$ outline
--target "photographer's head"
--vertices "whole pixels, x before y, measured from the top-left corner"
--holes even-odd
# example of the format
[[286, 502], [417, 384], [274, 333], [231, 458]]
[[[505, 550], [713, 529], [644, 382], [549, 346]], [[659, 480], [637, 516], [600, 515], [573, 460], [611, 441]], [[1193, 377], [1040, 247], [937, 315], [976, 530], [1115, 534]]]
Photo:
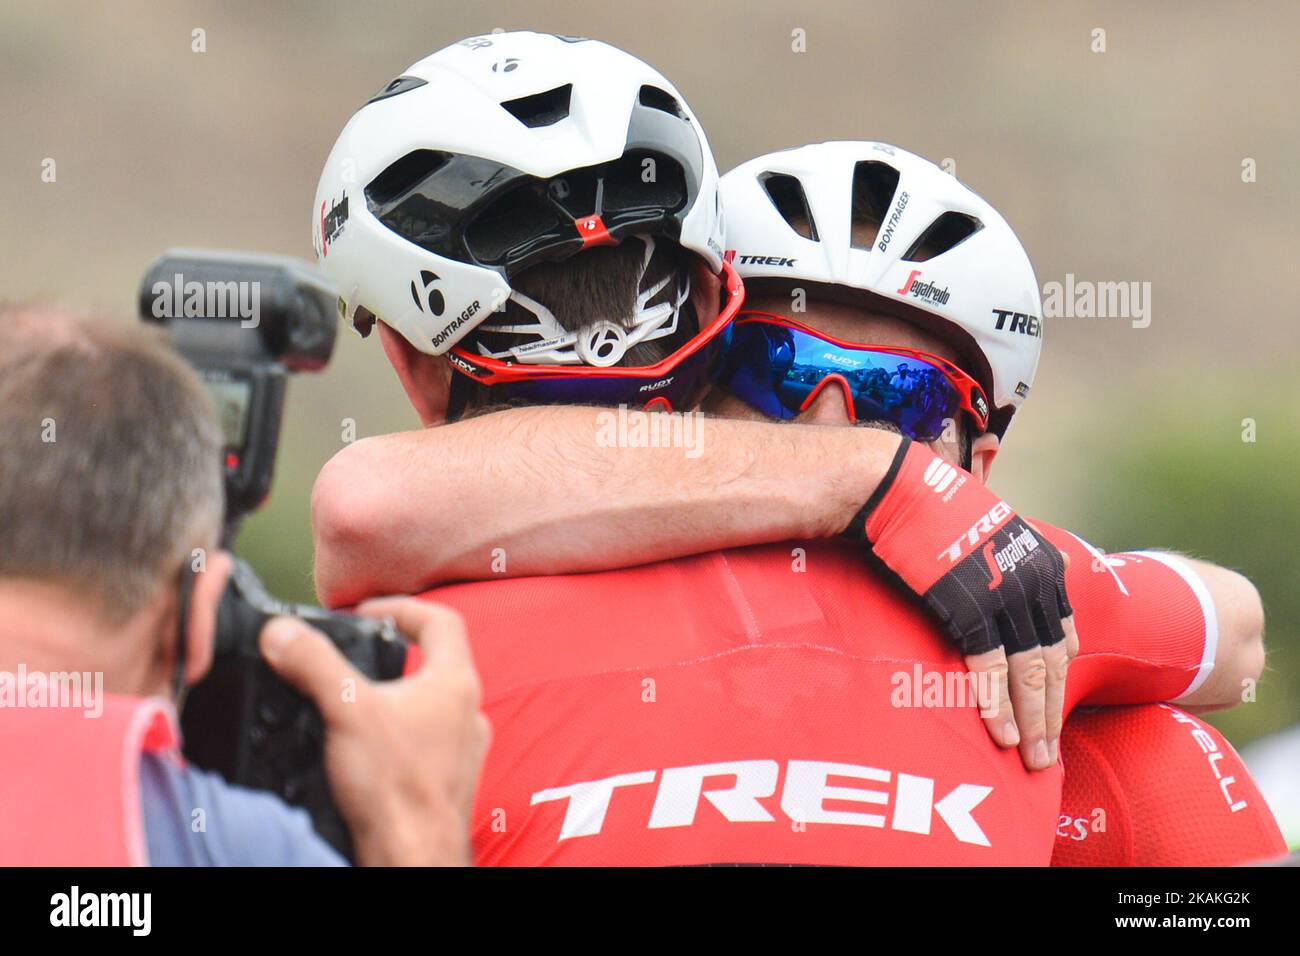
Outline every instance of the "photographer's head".
[[[699, 124], [669, 80], [636, 58], [598, 41], [523, 32], [470, 38], [418, 62], [378, 93], [348, 123], [325, 164], [313, 212], [313, 237], [320, 265], [337, 283], [346, 315], [364, 335], [379, 321], [386, 351], [425, 425], [492, 403], [636, 405], [652, 402], [682, 410], [699, 401], [739, 294], [739, 283], [723, 265], [717, 168]], [[725, 280], [731, 309], [720, 308], [719, 291]]]
[[217, 549], [222, 510], [220, 463], [221, 434], [206, 393], [192, 372], [158, 335], [139, 327], [84, 320], [54, 310], [28, 307], [0, 310], [0, 566], [0, 669], [103, 671], [108, 692], [137, 695], [169, 693], [176, 670], [181, 571], [201, 562], [194, 578], [186, 643], [185, 682], [194, 683], [210, 665], [216, 607], [230, 570], [230, 557]]
[[773, 153], [748, 161], [723, 177], [721, 190], [731, 244], [748, 288], [746, 308], [735, 324], [732, 347], [712, 403], [720, 414], [760, 413], [783, 420], [858, 423], [887, 422], [984, 478], [1012, 419], [1032, 385], [1041, 349], [1042, 322], [1038, 287], [1028, 256], [1004, 218], [987, 202], [933, 163], [899, 148], [876, 142], [827, 142]]

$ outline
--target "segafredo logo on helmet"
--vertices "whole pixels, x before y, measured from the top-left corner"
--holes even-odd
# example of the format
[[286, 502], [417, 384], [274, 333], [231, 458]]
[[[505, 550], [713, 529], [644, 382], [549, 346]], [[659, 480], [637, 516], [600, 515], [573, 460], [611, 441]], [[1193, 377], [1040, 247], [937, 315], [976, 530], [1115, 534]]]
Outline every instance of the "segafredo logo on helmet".
[[928, 304], [945, 305], [949, 302], [950, 295], [947, 286], [941, 289], [934, 282], [918, 282], [922, 274], [920, 270], [912, 270], [904, 285], [896, 292], [901, 295], [909, 295]]
[[896, 228], [909, 201], [909, 195], [906, 191], [902, 191], [894, 210], [889, 217], [881, 233], [881, 237], [877, 244], [878, 251], [885, 252], [895, 234]]
[[322, 200], [320, 212], [320, 247], [322, 256], [327, 256], [330, 242], [336, 240], [343, 230], [349, 216], [349, 198], [345, 191], [341, 200], [333, 201], [327, 206], [326, 202]]

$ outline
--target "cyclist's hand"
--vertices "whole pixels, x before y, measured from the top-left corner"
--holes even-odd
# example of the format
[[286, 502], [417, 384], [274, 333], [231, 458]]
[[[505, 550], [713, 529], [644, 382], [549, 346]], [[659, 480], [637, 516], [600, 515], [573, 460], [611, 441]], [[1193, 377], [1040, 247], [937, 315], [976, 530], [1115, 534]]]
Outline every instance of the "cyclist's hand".
[[891, 471], [843, 534], [867, 543], [872, 553], [924, 602], [961, 650], [971, 671], [989, 673], [989, 682], [976, 684], [997, 694], [981, 714], [992, 737], [1003, 746], [1018, 746], [1025, 764], [1032, 769], [1045, 769], [1057, 760], [1062, 719], [1064, 681], [1069, 661], [1077, 651], [1072, 615], [1064, 587], [1065, 557], [997, 496], [964, 471], [943, 461], [922, 445], [903, 438]]
[[486, 717], [479, 710], [480, 689], [460, 616], [448, 608], [413, 599], [388, 599], [364, 603], [358, 610], [369, 617], [392, 617], [400, 631], [417, 643], [424, 661], [418, 671], [398, 681], [371, 682], [345, 660], [325, 635], [293, 617], [270, 620], [261, 633], [261, 652], [278, 675], [313, 700], [326, 724], [325, 760], [332, 796], [350, 831], [361, 865], [461, 865], [469, 863], [469, 820], [473, 795], [490, 735]]

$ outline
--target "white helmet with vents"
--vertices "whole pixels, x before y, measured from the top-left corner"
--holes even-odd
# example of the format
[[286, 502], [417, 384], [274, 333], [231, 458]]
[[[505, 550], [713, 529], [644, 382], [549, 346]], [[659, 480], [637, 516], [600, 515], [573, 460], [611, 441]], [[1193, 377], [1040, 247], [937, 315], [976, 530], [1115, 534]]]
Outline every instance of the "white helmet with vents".
[[[513, 299], [537, 316], [537, 324], [517, 330], [541, 339], [513, 362], [594, 362], [529, 302], [512, 290], [511, 278], [535, 264], [562, 260], [589, 247], [642, 236], [649, 256], [656, 237], [666, 237], [701, 256], [715, 272], [722, 268], [723, 243], [717, 169], [703, 131], [678, 91], [664, 76], [638, 59], [600, 41], [526, 32], [469, 37], [419, 61], [379, 91], [345, 126], [324, 167], [313, 208], [312, 235], [319, 263], [338, 286], [345, 318], [366, 332], [375, 317], [386, 322], [422, 353], [441, 355]], [[640, 341], [672, 331], [661, 305], [653, 315], [639, 315], [630, 325]]]
[[993, 405], [988, 428], [1001, 437], [1032, 385], [1041, 352], [1043, 322], [1039, 289], [1028, 255], [1005, 219], [986, 201], [930, 161], [899, 148], [876, 142], [827, 142], [768, 154], [746, 162], [723, 176], [721, 190], [730, 247], [735, 249], [737, 271], [751, 286], [766, 278], [803, 281], [870, 293], [871, 306], [923, 325], [954, 344], [974, 367], [966, 369], [985, 389]]

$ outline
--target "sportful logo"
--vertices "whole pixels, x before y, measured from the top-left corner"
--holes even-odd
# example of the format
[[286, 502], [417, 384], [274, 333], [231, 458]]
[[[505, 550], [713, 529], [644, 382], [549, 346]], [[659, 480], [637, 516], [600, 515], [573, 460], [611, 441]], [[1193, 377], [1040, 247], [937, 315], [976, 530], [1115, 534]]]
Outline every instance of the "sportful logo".
[[912, 270], [903, 286], [897, 290], [897, 294], [911, 296], [931, 304], [946, 305], [950, 297], [949, 291], [946, 287], [941, 289], [932, 282], [918, 283], [917, 281], [922, 274], [920, 270]]
[[944, 492], [957, 476], [957, 470], [951, 465], [937, 458], [927, 466], [923, 476], [925, 483], [939, 493]]
[[[855, 764], [789, 759], [779, 807], [790, 820], [807, 824], [842, 824], [930, 835], [936, 815], [959, 842], [987, 847], [992, 845], [972, 813], [993, 792], [993, 787], [962, 782], [937, 800], [935, 779]], [[557, 842], [601, 833], [616, 789], [659, 782], [655, 801], [645, 826], [649, 830], [694, 826], [701, 798], [706, 799], [728, 823], [773, 823], [777, 820], [759, 800], [775, 795], [782, 766], [774, 759], [731, 761], [635, 772], [533, 792], [530, 805], [568, 801]], [[892, 815], [826, 807], [827, 800], [842, 804], [851, 800], [883, 811], [892, 804]], [[852, 789], [827, 783], [830, 777], [844, 777], [876, 784]], [[717, 777], [735, 778], [731, 787], [705, 789], [705, 780]]]
[[967, 481], [967, 476], [962, 474], [957, 468], [937, 458], [927, 466], [923, 476], [924, 483], [933, 489], [935, 493], [943, 495], [942, 501], [946, 502], [950, 500], [956, 492]]

